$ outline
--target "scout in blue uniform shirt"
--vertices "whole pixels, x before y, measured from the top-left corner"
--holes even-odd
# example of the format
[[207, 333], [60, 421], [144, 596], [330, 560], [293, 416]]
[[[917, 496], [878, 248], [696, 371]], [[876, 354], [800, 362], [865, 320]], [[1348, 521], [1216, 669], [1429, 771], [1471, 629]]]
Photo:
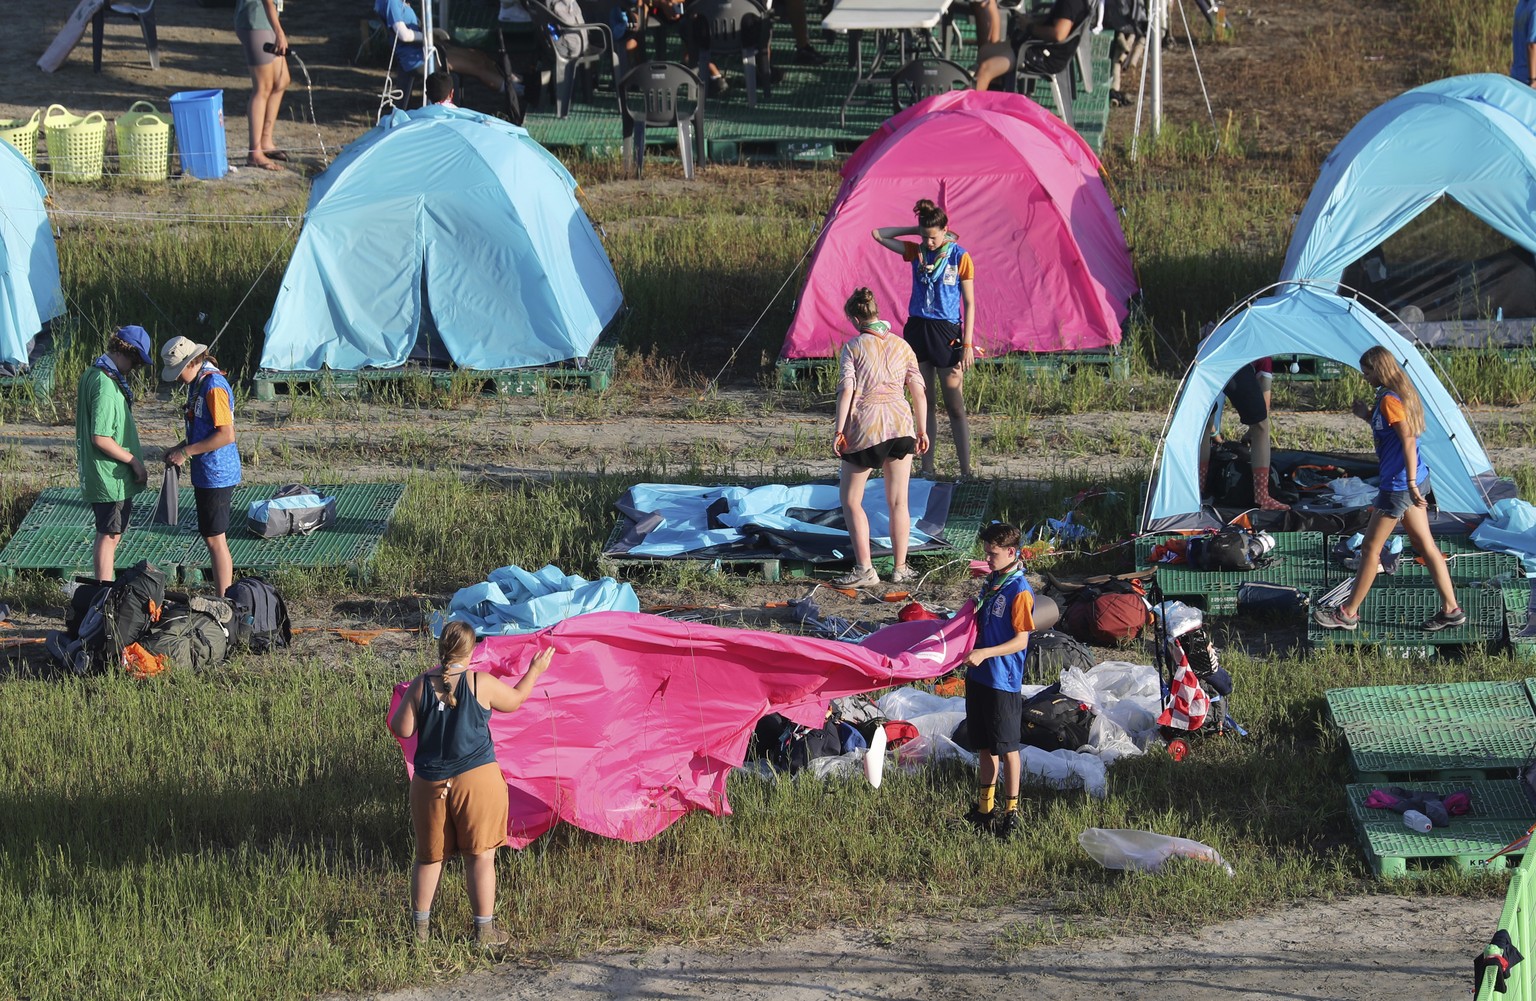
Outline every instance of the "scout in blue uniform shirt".
[[191, 459], [191, 482], [194, 489], [200, 532], [208, 546], [218, 595], [223, 596], [233, 581], [233, 566], [226, 538], [234, 488], [240, 484], [242, 469], [235, 438], [232, 413], [232, 387], [219, 369], [206, 347], [179, 335], [165, 344], [161, 352], [163, 381], [178, 381], [190, 386], [185, 414], [186, 438], [166, 452], [166, 463], [179, 467]]

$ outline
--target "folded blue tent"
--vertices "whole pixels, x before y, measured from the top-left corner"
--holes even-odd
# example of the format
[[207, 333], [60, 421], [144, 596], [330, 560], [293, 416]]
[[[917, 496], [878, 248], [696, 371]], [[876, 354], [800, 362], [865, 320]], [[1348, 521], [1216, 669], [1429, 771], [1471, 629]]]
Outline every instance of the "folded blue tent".
[[576, 182], [563, 166], [520, 127], [464, 109], [433, 106], [395, 115], [348, 146], [314, 184], [301, 233], [267, 326], [261, 368], [283, 372], [398, 367], [413, 359], [480, 370], [528, 367], [585, 357], [623, 305], [618, 282], [598, 236], [576, 198]]
[[[1504, 75], [1484, 74], [1446, 79], [1407, 91], [1368, 113], [1328, 156], [1297, 224], [1279, 279], [1340, 283], [1349, 269], [1442, 199], [1449, 198], [1509, 240], [1517, 249], [1488, 262], [1406, 261], [1390, 282], [1384, 264], [1371, 282], [1363, 271], [1349, 281], [1399, 311], [1415, 305], [1431, 319], [1462, 321], [1413, 331], [1421, 342], [1474, 345], [1490, 340], [1528, 342], [1534, 324], [1527, 322], [1514, 331], [1489, 329], [1490, 314], [1510, 312], [1509, 320], [1529, 317], [1536, 294], [1536, 275], [1531, 256], [1536, 250], [1536, 92]], [[1436, 281], [1432, 272], [1448, 266], [1462, 273]]]
[[57, 252], [44, 205], [46, 189], [31, 164], [11, 145], [0, 141], [0, 365], [21, 366], [28, 364], [31, 344], [47, 322], [63, 314], [64, 306]]
[[1358, 358], [1370, 347], [1383, 345], [1400, 361], [1421, 397], [1427, 429], [1419, 440], [1420, 453], [1430, 467], [1434, 491], [1441, 513], [1467, 519], [1482, 519], [1502, 491], [1483, 449], [1456, 401], [1450, 396], [1418, 349], [1358, 302], [1306, 283], [1284, 284], [1275, 294], [1248, 302], [1233, 312], [1202, 342], [1178, 392], [1159, 447], [1141, 521], [1143, 533], [1218, 527], [1221, 519], [1201, 506], [1198, 449], [1210, 412], [1232, 376], [1244, 365], [1274, 354], [1313, 355], [1358, 368]]

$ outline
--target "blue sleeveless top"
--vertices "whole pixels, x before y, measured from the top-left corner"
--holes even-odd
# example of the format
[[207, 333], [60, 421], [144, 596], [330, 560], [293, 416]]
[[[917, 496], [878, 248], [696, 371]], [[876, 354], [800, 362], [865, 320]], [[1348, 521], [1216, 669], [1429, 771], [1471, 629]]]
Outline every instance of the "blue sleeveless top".
[[497, 760], [488, 725], [491, 710], [480, 704], [469, 682], [470, 671], [466, 670], [460, 676], [454, 690], [457, 706], [450, 707], [436, 696], [431, 682], [424, 677], [420, 703], [417, 708], [417, 742], [414, 760], [415, 774], [426, 780], [435, 781], [447, 779]]
[[[202, 441], [215, 433], [217, 426], [208, 404], [208, 394], [214, 390], [222, 390], [232, 410], [233, 400], [232, 389], [224, 374], [211, 365], [205, 365], [190, 387], [185, 413], [186, 441], [192, 443]], [[237, 486], [241, 483], [242, 471], [237, 445], [232, 442], [216, 450], [190, 457], [191, 482], [194, 487], [207, 489]]]
[[945, 263], [939, 264], [933, 253], [919, 248], [918, 256], [910, 262], [913, 275], [913, 283], [908, 312], [910, 316], [949, 321], [955, 323], [960, 323], [962, 302], [959, 274], [961, 258], [967, 253], [958, 243], [951, 243], [944, 249]]

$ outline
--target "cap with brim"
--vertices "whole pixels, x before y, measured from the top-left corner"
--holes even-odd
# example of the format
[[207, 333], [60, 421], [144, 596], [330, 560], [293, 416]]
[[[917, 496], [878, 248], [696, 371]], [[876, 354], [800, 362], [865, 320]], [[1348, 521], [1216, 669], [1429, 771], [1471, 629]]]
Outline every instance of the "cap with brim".
[[148, 332], [139, 325], [126, 325], [115, 331], [115, 336], [136, 349], [143, 364], [147, 366], [152, 364], [152, 346]]
[[163, 366], [161, 375], [162, 381], [175, 381], [189, 362], [208, 351], [207, 346], [195, 342], [184, 336], [176, 336], [163, 345], [161, 352]]

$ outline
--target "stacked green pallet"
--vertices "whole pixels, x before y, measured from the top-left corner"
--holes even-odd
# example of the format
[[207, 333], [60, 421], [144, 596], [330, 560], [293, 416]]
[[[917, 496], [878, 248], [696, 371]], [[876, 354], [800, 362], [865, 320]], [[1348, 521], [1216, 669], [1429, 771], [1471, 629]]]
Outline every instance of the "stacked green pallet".
[[[1271, 583], [1295, 588], [1304, 593], [1311, 593], [1325, 582], [1324, 535], [1318, 532], [1277, 532], [1272, 534], [1276, 544], [1260, 567], [1251, 571], [1204, 571], [1177, 564], [1157, 564], [1157, 582], [1164, 595], [1200, 607], [1213, 614], [1230, 614], [1236, 611], [1238, 589], [1245, 583]], [[1137, 567], [1150, 565], [1150, 553], [1155, 545], [1173, 539], [1187, 539], [1189, 536], [1146, 536], [1136, 540]]]
[[1470, 794], [1472, 812], [1451, 818], [1450, 825], [1424, 834], [1408, 829], [1398, 813], [1364, 805], [1376, 783], [1354, 784], [1346, 789], [1349, 813], [1373, 872], [1385, 878], [1419, 874], [1442, 864], [1450, 863], [1466, 871], [1502, 870], [1510, 860], [1522, 857], [1524, 850], [1487, 861], [1504, 847], [1523, 835], [1536, 815], [1536, 808], [1524, 791], [1521, 783], [1514, 780], [1492, 781], [1471, 780], [1456, 782], [1419, 782], [1407, 788], [1439, 798], [1461, 790]]

